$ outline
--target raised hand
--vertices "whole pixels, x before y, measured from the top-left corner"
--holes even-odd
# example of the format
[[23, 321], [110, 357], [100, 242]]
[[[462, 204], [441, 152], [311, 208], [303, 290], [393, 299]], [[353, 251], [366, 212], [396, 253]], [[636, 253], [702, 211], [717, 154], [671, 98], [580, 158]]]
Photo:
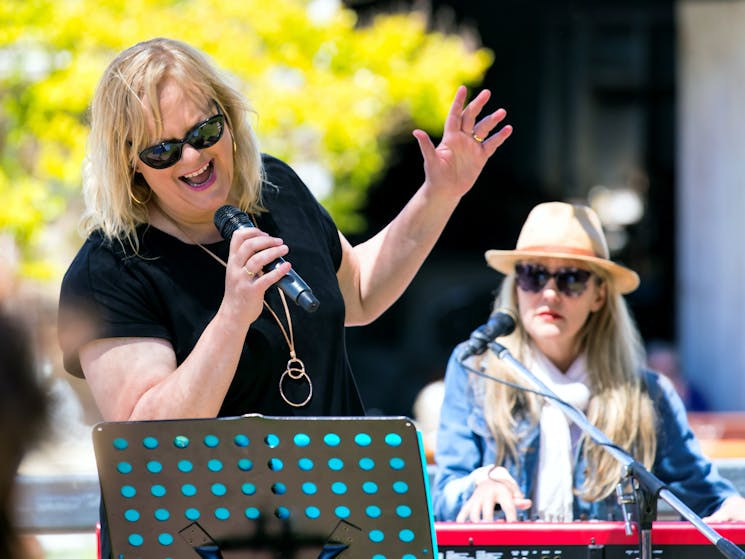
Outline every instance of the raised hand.
[[493, 133], [506, 116], [506, 111], [501, 108], [477, 120], [491, 95], [490, 90], [483, 90], [470, 102], [466, 105], [467, 89], [463, 86], [459, 86], [445, 122], [443, 136], [436, 148], [427, 133], [421, 130], [414, 130], [414, 134], [419, 144], [424, 160], [425, 184], [460, 197], [470, 190], [488, 160], [512, 133], [512, 126], [506, 124]]

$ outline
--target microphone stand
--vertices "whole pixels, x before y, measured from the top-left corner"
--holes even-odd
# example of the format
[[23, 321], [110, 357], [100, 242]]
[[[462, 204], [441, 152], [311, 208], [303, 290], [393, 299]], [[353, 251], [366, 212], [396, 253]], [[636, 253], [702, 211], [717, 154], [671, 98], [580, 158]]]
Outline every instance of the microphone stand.
[[[544, 394], [552, 398], [551, 403], [558, 406], [573, 422], [595, 442], [613, 455], [623, 466], [626, 477], [630, 478], [633, 487], [638, 495], [641, 559], [652, 559], [651, 534], [652, 522], [656, 516], [656, 497], [661, 498], [697, 528], [728, 559], [745, 559], [745, 552], [732, 542], [715, 531], [678, 498], [656, 477], [630, 455], [612, 443], [602, 431], [589, 422], [584, 413], [559, 398], [538, 378], [510, 353], [508, 349], [496, 342], [489, 342], [488, 347], [499, 359], [503, 360], [534, 385]], [[627, 533], [630, 527], [626, 517]]]

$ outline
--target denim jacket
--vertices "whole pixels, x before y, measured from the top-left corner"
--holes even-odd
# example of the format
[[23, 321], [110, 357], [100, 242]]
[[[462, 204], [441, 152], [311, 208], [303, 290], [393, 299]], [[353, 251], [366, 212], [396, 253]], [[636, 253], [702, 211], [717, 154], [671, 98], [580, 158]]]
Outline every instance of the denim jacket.
[[[459, 348], [455, 349], [449, 360], [445, 378], [445, 393], [435, 451], [436, 471], [432, 489], [433, 514], [437, 521], [453, 521], [474, 490], [479, 468], [494, 465], [496, 458], [495, 440], [485, 421], [483, 401], [486, 383], [495, 381], [468, 372], [457, 359]], [[673, 493], [698, 515], [704, 517], [716, 511], [727, 497], [738, 493], [733, 485], [719, 474], [715, 465], [702, 454], [699, 443], [689, 426], [684, 405], [667, 378], [651, 371], [644, 371], [644, 379], [657, 415], [657, 452], [651, 472]], [[509, 471], [527, 498], [533, 499], [538, 463], [539, 427], [525, 420], [517, 425], [519, 436], [517, 460], [510, 459], [501, 464]], [[603, 500], [589, 503], [574, 497], [574, 519], [622, 520], [623, 516], [615, 494]], [[583, 485], [586, 466], [579, 447], [576, 456], [574, 474], [574, 488]], [[531, 520], [531, 511], [518, 511], [521, 520]]]

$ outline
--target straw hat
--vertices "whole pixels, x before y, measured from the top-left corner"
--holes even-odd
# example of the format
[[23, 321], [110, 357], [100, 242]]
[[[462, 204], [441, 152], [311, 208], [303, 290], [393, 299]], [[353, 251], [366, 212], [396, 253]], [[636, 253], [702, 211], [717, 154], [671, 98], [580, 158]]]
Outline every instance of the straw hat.
[[587, 206], [556, 202], [538, 204], [532, 209], [525, 222], [518, 238], [515, 250], [489, 250], [484, 254], [488, 265], [504, 274], [514, 273], [515, 264], [519, 261], [532, 258], [565, 258], [588, 262], [605, 270], [616, 286], [620, 293], [629, 293], [637, 288], [640, 280], [638, 274], [632, 270], [610, 260], [608, 247], [599, 217], [592, 209]]

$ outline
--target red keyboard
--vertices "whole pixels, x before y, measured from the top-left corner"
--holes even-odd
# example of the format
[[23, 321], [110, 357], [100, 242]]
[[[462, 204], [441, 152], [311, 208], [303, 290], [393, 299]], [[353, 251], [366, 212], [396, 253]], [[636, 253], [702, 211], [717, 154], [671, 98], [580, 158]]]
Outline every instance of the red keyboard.
[[[508, 523], [434, 523], [440, 559], [510, 559], [514, 558], [537, 559], [624, 559], [639, 557], [639, 535], [634, 525], [634, 534], [627, 536], [622, 522], [590, 522], [555, 523], [528, 522]], [[653, 522], [652, 534], [652, 550], [655, 559], [718, 559], [725, 556], [689, 522]], [[745, 549], [745, 523], [714, 523], [709, 526], [723, 537]]]

